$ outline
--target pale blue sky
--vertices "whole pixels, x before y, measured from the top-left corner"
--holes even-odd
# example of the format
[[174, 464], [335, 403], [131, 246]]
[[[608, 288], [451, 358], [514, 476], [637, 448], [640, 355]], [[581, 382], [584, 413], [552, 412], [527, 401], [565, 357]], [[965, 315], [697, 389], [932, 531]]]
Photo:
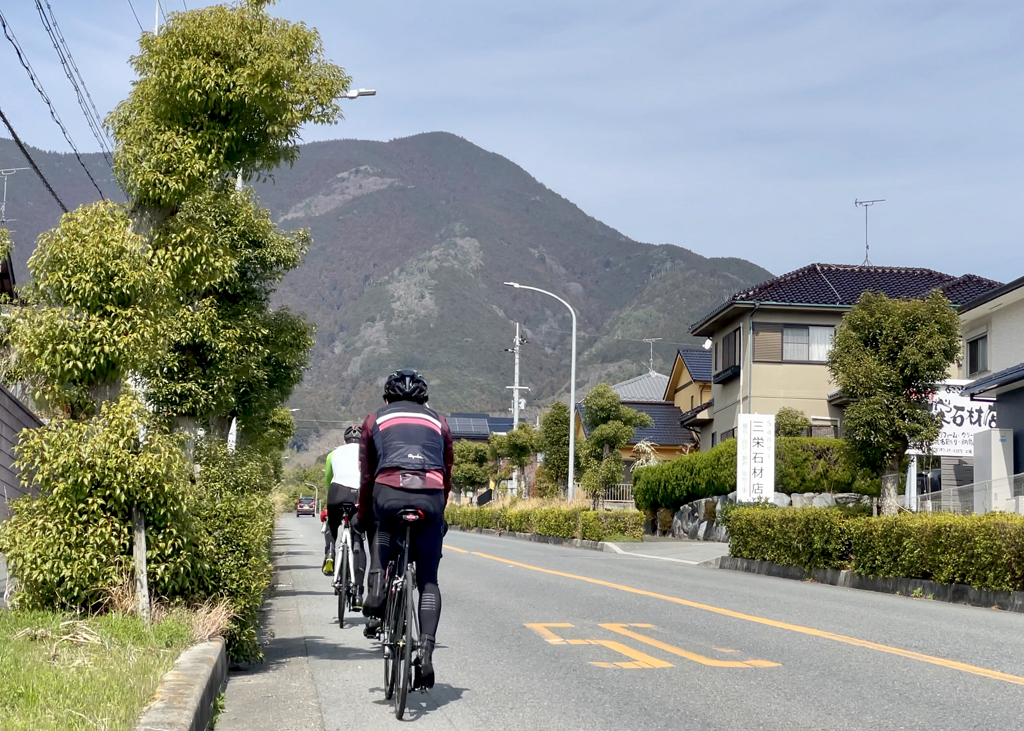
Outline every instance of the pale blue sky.
[[[589, 213], [639, 241], [685, 245], [701, 254], [743, 256], [778, 274], [815, 261], [858, 264], [863, 258], [863, 212], [853, 206], [854, 197], [888, 199], [871, 210], [872, 261], [877, 264], [926, 266], [957, 274], [971, 271], [1005, 281], [1023, 275], [1024, 185], [1024, 4], [1017, 2], [826, 2], [522, 0], [518, 4], [455, 0], [346, 3], [323, 0], [281, 0], [272, 11], [319, 27], [330, 58], [346, 67], [357, 86], [378, 88], [378, 96], [346, 103], [347, 120], [333, 128], [309, 128], [306, 140], [346, 137], [384, 140], [432, 130], [448, 130], [509, 158]], [[128, 92], [131, 75], [126, 63], [140, 31], [126, 0], [49, 0], [101, 112], [107, 111]], [[97, 149], [30, 0], [4, 3], [4, 12], [80, 148]], [[48, 149], [68, 149], [5, 40], [1, 39], [2, 106], [27, 142]], [[153, 23], [153, 2], [132, 0], [147, 30]], [[165, 10], [183, 10], [182, 0], [164, 0]]]

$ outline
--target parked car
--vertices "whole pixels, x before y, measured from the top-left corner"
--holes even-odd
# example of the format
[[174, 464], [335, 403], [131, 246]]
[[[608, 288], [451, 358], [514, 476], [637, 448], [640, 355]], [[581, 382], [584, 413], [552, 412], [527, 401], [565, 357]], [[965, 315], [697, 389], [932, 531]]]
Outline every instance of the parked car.
[[303, 515], [315, 516], [315, 497], [300, 497], [297, 502], [296, 509], [296, 517]]

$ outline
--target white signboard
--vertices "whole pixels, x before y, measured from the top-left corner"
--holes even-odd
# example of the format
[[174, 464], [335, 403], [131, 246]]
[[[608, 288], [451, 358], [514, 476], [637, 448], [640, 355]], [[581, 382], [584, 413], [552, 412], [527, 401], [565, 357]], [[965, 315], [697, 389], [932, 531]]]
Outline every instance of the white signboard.
[[737, 503], [773, 501], [775, 489], [775, 415], [740, 414], [737, 433]]
[[[934, 392], [929, 395], [931, 412], [940, 416], [942, 423], [939, 436], [931, 446], [930, 453], [937, 456], [964, 457], [973, 457], [973, 439], [976, 432], [996, 428], [996, 415], [995, 404], [991, 402], [971, 401], [969, 397], [961, 395], [962, 389], [972, 381], [951, 379], [938, 384]], [[919, 450], [909, 450], [908, 454], [924, 454]]]

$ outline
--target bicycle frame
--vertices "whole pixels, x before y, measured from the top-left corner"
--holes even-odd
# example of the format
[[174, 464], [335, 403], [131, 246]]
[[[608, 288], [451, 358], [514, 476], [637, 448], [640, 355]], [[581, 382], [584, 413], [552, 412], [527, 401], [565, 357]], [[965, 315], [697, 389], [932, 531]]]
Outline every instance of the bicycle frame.
[[340, 559], [341, 551], [345, 551], [349, 556], [350, 560], [347, 562], [349, 573], [348, 579], [354, 586], [356, 583], [355, 558], [352, 546], [352, 533], [348, 516], [344, 516], [339, 531], [339, 535], [335, 547], [335, 564], [334, 585], [337, 586], [344, 583], [340, 575], [340, 571], [342, 562]]

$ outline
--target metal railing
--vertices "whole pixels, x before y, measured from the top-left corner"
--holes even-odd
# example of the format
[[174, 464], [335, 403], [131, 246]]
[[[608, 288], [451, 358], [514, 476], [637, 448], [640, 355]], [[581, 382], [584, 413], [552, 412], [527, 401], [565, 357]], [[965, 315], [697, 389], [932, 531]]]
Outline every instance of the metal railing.
[[974, 496], [975, 484], [969, 484], [918, 495], [918, 512], [941, 512], [965, 515], [974, 514]]
[[996, 511], [1013, 512], [1017, 510], [1015, 498], [1024, 498], [1024, 472], [1009, 477], [969, 484], [918, 495], [918, 512], [944, 512], [965, 515], [977, 512], [987, 512]]
[[631, 483], [620, 483], [606, 488], [603, 498], [606, 501], [625, 502], [629, 502], [633, 501], [633, 487]]

